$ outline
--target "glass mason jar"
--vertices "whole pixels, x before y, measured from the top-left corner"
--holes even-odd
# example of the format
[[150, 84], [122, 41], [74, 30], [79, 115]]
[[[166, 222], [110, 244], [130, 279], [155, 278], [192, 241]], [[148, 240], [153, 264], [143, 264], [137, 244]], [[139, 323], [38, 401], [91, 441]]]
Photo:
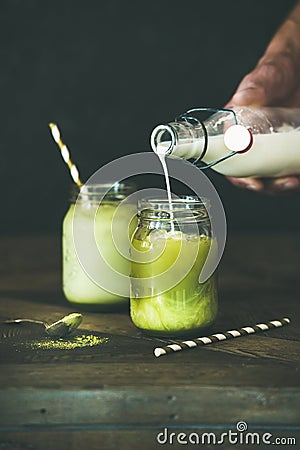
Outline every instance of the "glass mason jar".
[[[121, 202], [134, 190], [134, 186], [124, 183], [116, 183], [112, 185], [106, 184], [84, 185], [80, 190], [73, 193], [70, 206], [63, 221], [63, 236], [62, 240], [63, 266], [62, 276], [63, 280], [63, 291], [67, 300], [80, 309], [96, 311], [111, 311], [128, 308], [129, 300], [129, 274], [130, 266], [129, 257], [130, 239], [136, 226], [136, 206], [129, 203], [120, 206]], [[116, 241], [123, 243], [123, 252], [117, 246]]]
[[203, 283], [199, 283], [199, 276], [208, 256], [214, 258], [216, 247], [215, 239], [212, 239], [209, 216], [204, 202], [195, 197], [186, 197], [172, 201], [171, 207], [167, 200], [141, 200], [138, 205], [138, 225], [132, 239], [131, 256], [131, 268], [130, 273], [131, 281], [130, 312], [133, 323], [144, 332], [156, 336], [192, 336], [211, 325], [216, 318], [218, 304], [216, 278], [214, 273]]

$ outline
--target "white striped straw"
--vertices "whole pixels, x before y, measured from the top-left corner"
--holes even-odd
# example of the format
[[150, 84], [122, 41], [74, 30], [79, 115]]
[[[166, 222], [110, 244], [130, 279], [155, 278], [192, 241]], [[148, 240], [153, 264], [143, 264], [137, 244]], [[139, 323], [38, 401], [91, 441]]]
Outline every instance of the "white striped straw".
[[281, 320], [275, 320], [265, 323], [260, 323], [253, 326], [248, 326], [244, 327], [234, 330], [230, 330], [223, 333], [219, 333], [210, 335], [205, 337], [201, 337], [176, 343], [170, 344], [164, 347], [158, 347], [154, 349], [154, 355], [157, 357], [170, 353], [189, 349], [195, 347], [199, 345], [205, 345], [220, 341], [231, 339], [255, 333], [269, 330], [269, 329], [281, 327], [290, 323], [290, 318], [284, 318]]
[[61, 155], [65, 163], [68, 165], [72, 179], [76, 183], [78, 187], [82, 187], [82, 183], [80, 179], [79, 174], [77, 167], [73, 164], [70, 158], [70, 153], [66, 145], [62, 142], [59, 129], [58, 128], [56, 124], [52, 123], [49, 124], [49, 125], [53, 139], [57, 144], [61, 152]]

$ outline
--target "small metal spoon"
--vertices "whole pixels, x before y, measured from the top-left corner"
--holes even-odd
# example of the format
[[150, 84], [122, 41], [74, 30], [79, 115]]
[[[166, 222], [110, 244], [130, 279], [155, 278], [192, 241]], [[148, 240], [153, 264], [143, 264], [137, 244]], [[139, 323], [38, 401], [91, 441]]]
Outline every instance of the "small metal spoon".
[[65, 337], [77, 328], [81, 324], [83, 317], [83, 315], [79, 313], [72, 313], [51, 324], [45, 323], [47, 322], [31, 319], [17, 319], [7, 320], [3, 323], [20, 323], [27, 322], [39, 324], [45, 326], [45, 331], [49, 336], [58, 338]]

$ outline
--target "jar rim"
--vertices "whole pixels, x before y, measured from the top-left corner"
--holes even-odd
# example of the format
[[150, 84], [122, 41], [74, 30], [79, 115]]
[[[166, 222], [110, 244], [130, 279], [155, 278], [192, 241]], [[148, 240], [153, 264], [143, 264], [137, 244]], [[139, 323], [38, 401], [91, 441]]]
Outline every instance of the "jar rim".
[[182, 196], [172, 199], [171, 205], [167, 198], [149, 198], [138, 200], [138, 217], [140, 220], [153, 221], [182, 221], [186, 222], [193, 221], [207, 221], [209, 218], [208, 212], [209, 206], [209, 200], [205, 198], [200, 199], [195, 196]]
[[138, 211], [142, 211], [143, 209], [147, 209], [164, 210], [168, 211], [172, 210], [199, 209], [208, 209], [210, 205], [209, 199], [205, 198], [200, 198], [196, 196], [186, 195], [188, 196], [180, 196], [173, 198], [171, 204], [168, 199], [164, 197], [160, 198], [143, 198], [138, 201]]
[[118, 200], [120, 201], [124, 199], [137, 188], [134, 183], [126, 182], [121, 182], [90, 183], [87, 183], [78, 188], [78, 186], [72, 185], [71, 194], [71, 201], [76, 201], [87, 200], [96, 202], [103, 199], [108, 200]]

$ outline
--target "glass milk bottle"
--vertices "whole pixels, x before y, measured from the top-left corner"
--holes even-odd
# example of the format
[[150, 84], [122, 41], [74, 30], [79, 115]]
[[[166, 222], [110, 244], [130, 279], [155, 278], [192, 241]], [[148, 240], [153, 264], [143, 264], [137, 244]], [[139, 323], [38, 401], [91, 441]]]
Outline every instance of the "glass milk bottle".
[[[269, 107], [260, 108], [250, 107], [233, 107], [226, 109], [197, 108], [188, 111], [173, 122], [157, 126], [153, 131], [151, 137], [151, 146], [155, 152], [190, 160], [201, 168], [212, 167], [216, 171], [227, 176], [242, 177], [276, 177], [300, 173], [300, 109]], [[199, 118], [204, 112], [209, 115], [203, 120]]]
[[[84, 185], [79, 192], [74, 192], [70, 205], [63, 222], [63, 237], [62, 241], [63, 263], [63, 291], [67, 300], [79, 309], [98, 311], [112, 311], [128, 307], [129, 297], [129, 255], [130, 239], [135, 227], [136, 221], [135, 217], [136, 205], [126, 204], [121, 210], [120, 214], [116, 215], [117, 208], [124, 199], [134, 190], [134, 186], [124, 183], [116, 183], [112, 186], [107, 184]], [[128, 247], [125, 243], [125, 252], [120, 252], [116, 245], [115, 239], [112, 233], [113, 228], [115, 233], [121, 241], [128, 242]], [[115, 272], [119, 277], [121, 286], [117, 285], [110, 276]], [[128, 292], [127, 296], [116, 294], [120, 292]], [[103, 259], [99, 257], [100, 253]]]
[[217, 313], [217, 290], [215, 273], [211, 275], [204, 283], [199, 283], [199, 277], [210, 250], [216, 243], [212, 241], [210, 223], [206, 208], [203, 202], [195, 197], [187, 197], [174, 200], [169, 205], [168, 200], [158, 199], [141, 200], [138, 204], [138, 225], [132, 239], [130, 276], [131, 284], [130, 312], [133, 323], [145, 333], [156, 336], [190, 336], [198, 334], [201, 330], [209, 326], [215, 320]]

